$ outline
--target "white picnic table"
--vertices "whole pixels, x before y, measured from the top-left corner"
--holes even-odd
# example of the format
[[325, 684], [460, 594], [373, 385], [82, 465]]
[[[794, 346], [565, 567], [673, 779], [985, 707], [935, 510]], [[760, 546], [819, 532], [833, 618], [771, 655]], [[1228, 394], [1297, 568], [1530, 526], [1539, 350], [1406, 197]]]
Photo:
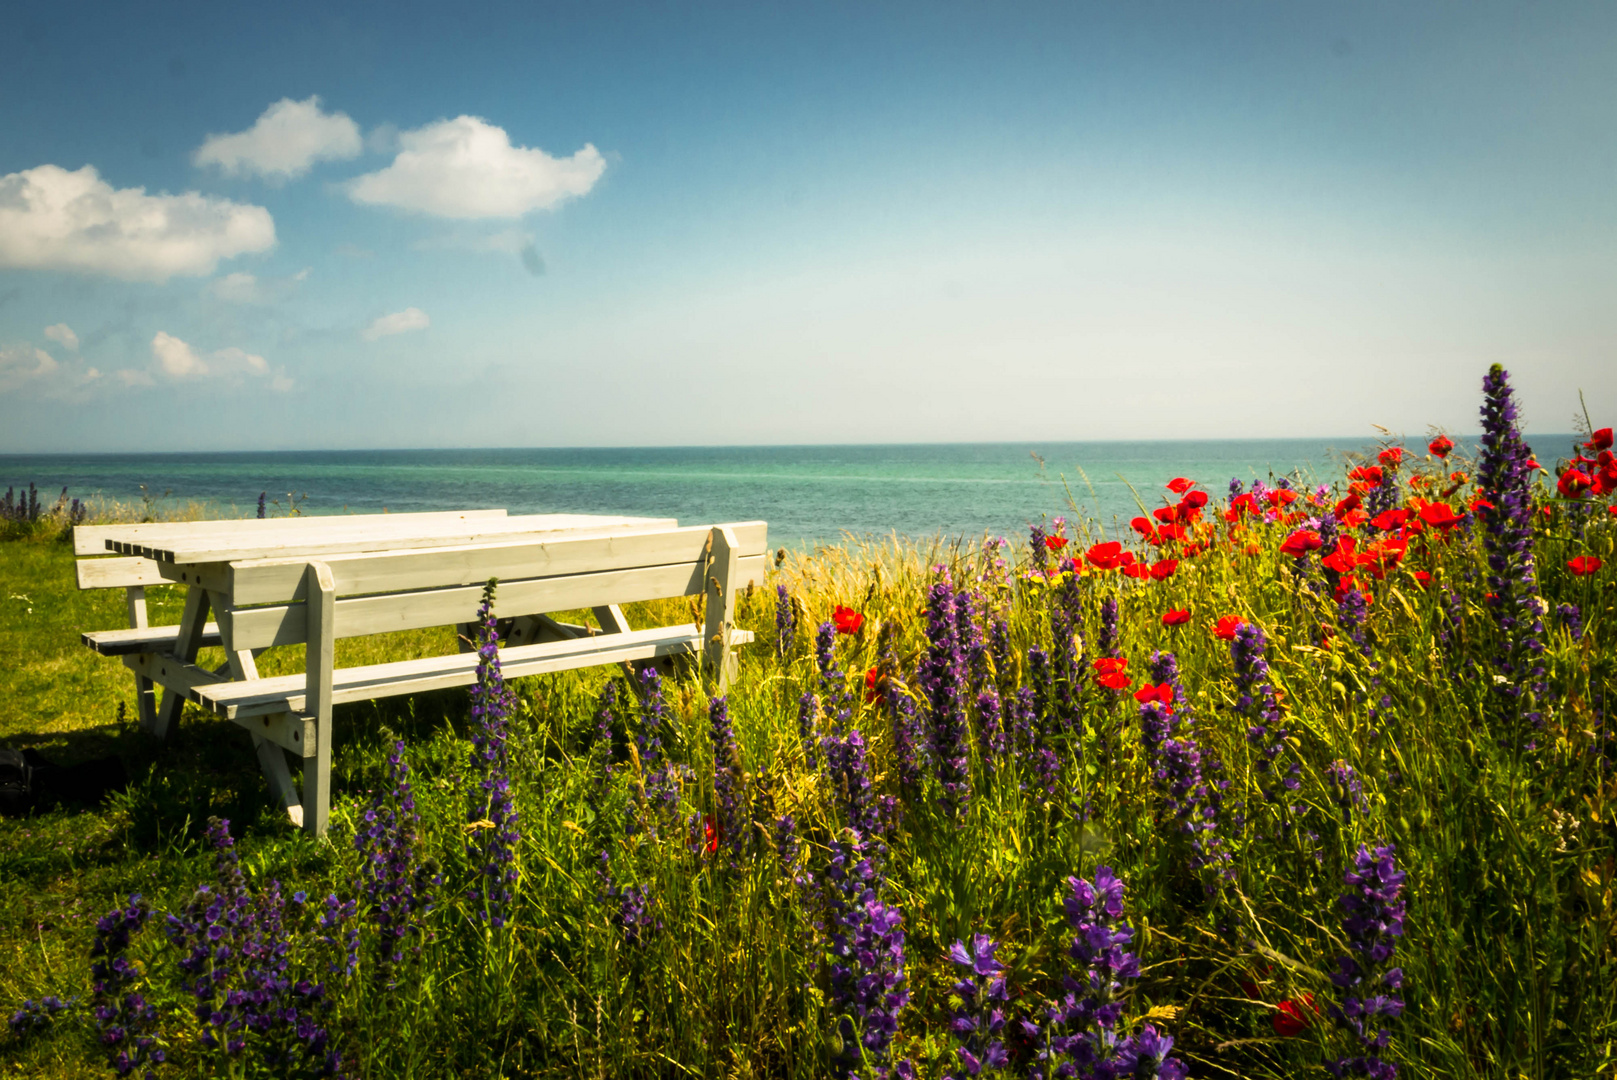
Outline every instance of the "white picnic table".
[[[763, 521], [680, 529], [675, 519], [573, 514], [509, 515], [501, 509], [442, 513], [288, 518], [78, 527], [74, 548], [82, 557], [77, 564], [80, 588], [124, 587], [128, 593], [128, 629], [85, 631], [84, 643], [103, 655], [119, 656], [135, 673], [141, 725], [163, 739], [188, 699], [250, 730], [265, 778], [297, 823], [318, 834], [326, 829], [331, 709], [337, 703], [465, 684], [472, 680], [471, 658], [427, 658], [337, 671], [332, 650], [335, 638], [450, 624], [460, 629], [463, 653], [482, 582], [499, 578], [498, 612], [511, 674], [541, 673], [581, 666], [699, 655], [723, 686], [735, 664], [730, 648], [753, 637], [733, 628], [735, 590], [763, 581], [768, 529]], [[678, 596], [707, 595], [703, 624], [630, 630], [618, 603]], [[161, 582], [186, 587], [183, 612], [178, 626], [151, 627], [145, 610], [144, 587]], [[265, 648], [304, 644], [307, 673], [261, 680], [255, 659]], [[555, 622], [546, 611], [590, 609], [600, 629]], [[211, 672], [195, 664], [202, 647], [222, 647], [227, 662]], [[305, 759], [303, 795], [297, 794], [283, 750]]]

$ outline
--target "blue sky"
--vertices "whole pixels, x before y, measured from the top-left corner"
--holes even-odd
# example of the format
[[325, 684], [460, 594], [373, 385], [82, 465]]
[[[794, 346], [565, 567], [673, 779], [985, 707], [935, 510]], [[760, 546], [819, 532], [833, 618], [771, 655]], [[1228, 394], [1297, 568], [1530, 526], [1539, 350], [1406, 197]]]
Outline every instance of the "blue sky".
[[1581, 388], [1598, 427], [1617, 420], [1617, 7], [1607, 4], [1166, 4], [486, 6], [166, 5], [160, 10], [36, 6], [13, 23], [0, 82], [0, 451], [765, 443], [1375, 435], [1375, 424], [1416, 436], [1432, 425], [1473, 432], [1481, 374], [1495, 360], [1513, 370], [1531, 428], [1568, 431]]

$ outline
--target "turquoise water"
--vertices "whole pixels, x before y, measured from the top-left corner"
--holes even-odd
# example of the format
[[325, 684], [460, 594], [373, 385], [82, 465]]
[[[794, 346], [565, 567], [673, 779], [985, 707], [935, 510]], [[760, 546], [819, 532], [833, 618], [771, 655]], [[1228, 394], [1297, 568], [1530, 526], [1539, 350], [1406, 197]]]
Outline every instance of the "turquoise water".
[[286, 507], [288, 492], [300, 495], [299, 508], [308, 513], [407, 511], [503, 507], [513, 513], [568, 512], [674, 517], [687, 524], [767, 519], [774, 544], [802, 545], [894, 531], [907, 536], [1017, 534], [1042, 516], [1073, 515], [1068, 493], [1083, 513], [1108, 523], [1138, 514], [1135, 492], [1149, 505], [1158, 505], [1163, 483], [1180, 474], [1198, 480], [1218, 499], [1231, 479], [1293, 474], [1329, 480], [1340, 475], [1341, 454], [1375, 448], [1370, 440], [1233, 440], [1220, 441], [613, 449], [522, 449], [108, 455], [0, 455], [0, 488], [35, 482], [50, 499], [65, 485], [73, 497], [96, 495], [139, 502], [142, 486], [178, 501], [201, 499], [225, 513], [251, 514], [261, 490]]

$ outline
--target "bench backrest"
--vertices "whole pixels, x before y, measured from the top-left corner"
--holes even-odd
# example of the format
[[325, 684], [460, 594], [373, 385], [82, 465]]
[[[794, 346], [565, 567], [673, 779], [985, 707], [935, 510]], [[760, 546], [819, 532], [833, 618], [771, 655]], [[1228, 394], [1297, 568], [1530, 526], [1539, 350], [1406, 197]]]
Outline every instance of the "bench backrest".
[[[579, 535], [556, 539], [268, 560], [230, 563], [222, 569], [230, 581], [199, 582], [234, 598], [231, 611], [214, 612], [222, 634], [233, 650], [256, 649], [307, 642], [307, 570], [313, 560], [329, 568], [335, 592], [332, 637], [340, 638], [469, 622], [474, 619], [485, 581], [498, 578], [494, 613], [502, 618], [704, 593], [711, 527], [689, 527]], [[731, 589], [764, 582], [768, 524], [759, 521], [726, 525], [736, 539], [737, 573]]]
[[[333, 515], [304, 515], [278, 518], [76, 526], [73, 530], [74, 554], [81, 557], [75, 565], [79, 589], [137, 587], [166, 583], [154, 560], [136, 555], [111, 555], [106, 541], [153, 542], [203, 535], [246, 536], [275, 531], [310, 532], [330, 528]], [[507, 517], [506, 509], [499, 509], [371, 515], [344, 515], [339, 519], [346, 523], [385, 523], [390, 527], [405, 527], [470, 519], [480, 521]]]

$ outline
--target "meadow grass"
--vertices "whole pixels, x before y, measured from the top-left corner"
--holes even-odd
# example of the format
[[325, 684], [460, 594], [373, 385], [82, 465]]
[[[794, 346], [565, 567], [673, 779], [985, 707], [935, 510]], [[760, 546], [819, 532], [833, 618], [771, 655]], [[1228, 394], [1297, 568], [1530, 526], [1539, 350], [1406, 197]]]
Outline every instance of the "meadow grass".
[[[1212, 502], [1184, 538], [1142, 556], [1178, 559], [1172, 575], [1131, 577], [1071, 545], [863, 539], [782, 557], [767, 586], [738, 599], [738, 623], [757, 635], [726, 698], [734, 745], [714, 725], [700, 672], [675, 670], [662, 682], [662, 719], [621, 682], [618, 708], [596, 715], [602, 690], [624, 673], [604, 668], [517, 681], [505, 747], [520, 839], [504, 926], [480, 917], [488, 801], [472, 754], [465, 692], [429, 694], [337, 709], [332, 832], [316, 842], [270, 807], [244, 732], [191, 710], [162, 747], [118, 719], [133, 695], [126, 669], [79, 646], [79, 630], [121, 625], [122, 597], [73, 589], [70, 547], [41, 535], [0, 545], [0, 662], [12, 683], [0, 711], [0, 740], [64, 761], [118, 752], [135, 781], [108, 805], [0, 821], [0, 1002], [78, 997], [55, 1022], [0, 1043], [9, 1075], [80, 1076], [107, 1070], [90, 1007], [95, 920], [137, 892], [154, 912], [179, 912], [217, 874], [206, 822], [227, 818], [248, 887], [359, 900], [357, 967], [344, 971], [342, 936], [286, 916], [287, 969], [326, 988], [316, 1016], [353, 1076], [818, 1076], [837, 1074], [960, 1075], [962, 1034], [952, 1021], [969, 1010], [949, 947], [987, 934], [1003, 967], [1005, 1075], [1031, 1075], [1046, 1003], [1076, 986], [1069, 879], [1116, 870], [1140, 976], [1120, 979], [1115, 1043], [1152, 1025], [1194, 1076], [1310, 1077], [1365, 1051], [1333, 1010], [1351, 993], [1330, 979], [1355, 940], [1338, 900], [1359, 846], [1393, 845], [1407, 919], [1391, 962], [1402, 969], [1402, 1015], [1372, 1018], [1391, 1035], [1380, 1057], [1419, 1077], [1588, 1077], [1612, 1074], [1616, 1017], [1617, 742], [1610, 727], [1616, 516], [1538, 491], [1532, 541], [1544, 609], [1542, 726], [1524, 725], [1496, 688], [1501, 644], [1479, 527], [1406, 529], [1401, 559], [1351, 576], [1372, 601], [1361, 628], [1318, 552], [1282, 553], [1346, 488], [1229, 521]], [[157, 1075], [291, 1075], [258, 1057], [274, 1040], [248, 1033], [240, 1055], [207, 1047], [177, 950], [156, 917], [129, 949], [166, 1058]], [[401, 806], [387, 760], [399, 740], [418, 820], [405, 860], [434, 899], [390, 963], [356, 838]], [[893, 1038], [857, 1052], [876, 1020], [852, 1007], [836, 966], [870, 973], [882, 962], [838, 946], [863, 925], [846, 900], [860, 890], [903, 920]], [[1171, 790], [1184, 761], [1144, 735], [1159, 707], [1133, 697], [1159, 651], [1177, 658], [1176, 737], [1198, 755], [1201, 787]], [[1214, 630], [1228, 616], [1263, 630], [1272, 695], [1243, 710], [1231, 642]], [[444, 629], [338, 642], [339, 665], [452, 651]], [[957, 668], [940, 665], [939, 597], [973, 597]], [[1436, 498], [1452, 462], [1406, 460], [1395, 506]], [[1098, 685], [1106, 599], [1118, 604], [1115, 656], [1127, 660], [1125, 690]], [[633, 625], [690, 619], [686, 600], [630, 608]], [[937, 674], [958, 680], [964, 731], [948, 732]], [[870, 795], [861, 803], [858, 768], [842, 768], [854, 730], [868, 750]], [[1279, 744], [1251, 735], [1254, 708], [1271, 699]], [[178, 621], [180, 596], [151, 589], [154, 622]], [[944, 792], [950, 757], [962, 752], [969, 797]], [[991, 636], [998, 619], [1005, 637], [971, 660], [971, 626]], [[1025, 687], [1037, 703], [1019, 735], [1011, 706]], [[854, 633], [823, 632], [841, 608], [863, 616]], [[986, 692], [998, 697], [1006, 745], [994, 742]], [[269, 654], [265, 674], [297, 670], [301, 657]], [[1614, 565], [1578, 576], [1567, 561], [1591, 555]], [[797, 630], [777, 647], [777, 617], [789, 612]], [[798, 710], [807, 694], [814, 732], [805, 741]], [[863, 857], [870, 875], [850, 893], [851, 867]], [[1558, 613], [1577, 604], [1581, 635]]]

